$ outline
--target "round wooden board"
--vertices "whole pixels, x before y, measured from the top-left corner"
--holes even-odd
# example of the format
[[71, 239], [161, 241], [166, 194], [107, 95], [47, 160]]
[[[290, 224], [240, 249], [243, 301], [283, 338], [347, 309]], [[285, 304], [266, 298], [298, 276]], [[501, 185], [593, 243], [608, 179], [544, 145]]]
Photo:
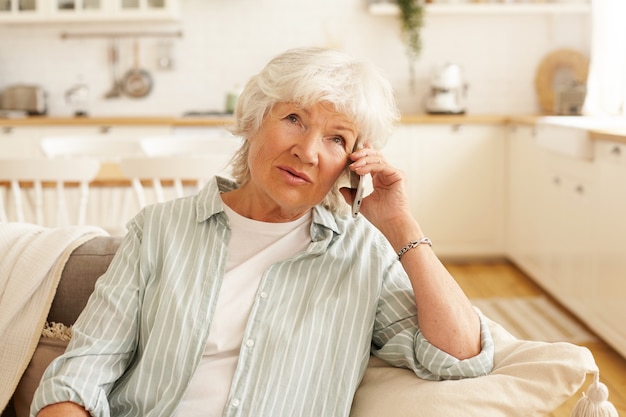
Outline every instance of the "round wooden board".
[[543, 112], [549, 114], [554, 113], [554, 105], [555, 99], [554, 82], [555, 74], [561, 70], [570, 70], [576, 83], [586, 83], [588, 74], [589, 64], [588, 58], [581, 53], [577, 51], [569, 49], [558, 49], [548, 54], [543, 58], [538, 67], [535, 76], [535, 89], [538, 96], [540, 107]]

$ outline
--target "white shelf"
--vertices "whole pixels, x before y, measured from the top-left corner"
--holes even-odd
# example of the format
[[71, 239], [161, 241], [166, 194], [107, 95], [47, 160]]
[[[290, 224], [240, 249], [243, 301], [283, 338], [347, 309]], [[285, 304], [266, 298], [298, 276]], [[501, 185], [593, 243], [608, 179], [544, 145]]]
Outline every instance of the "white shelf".
[[[580, 14], [589, 13], [591, 9], [590, 4], [584, 3], [510, 3], [506, 4], [427, 4], [425, 7], [426, 15], [436, 15], [457, 14], [470, 15], [493, 14], [543, 14], [548, 13], [571, 14]], [[387, 16], [398, 16], [399, 10], [396, 4], [387, 2], [380, 3], [371, 3], [369, 6], [369, 12], [374, 15]]]

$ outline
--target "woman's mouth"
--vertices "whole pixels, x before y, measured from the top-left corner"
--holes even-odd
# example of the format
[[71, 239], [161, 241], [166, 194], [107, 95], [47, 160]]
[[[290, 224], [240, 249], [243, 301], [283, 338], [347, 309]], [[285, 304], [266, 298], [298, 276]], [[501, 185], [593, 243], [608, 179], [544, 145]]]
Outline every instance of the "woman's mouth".
[[284, 175], [288, 180], [290, 182], [296, 184], [311, 183], [311, 180], [307, 174], [303, 172], [294, 169], [290, 167], [280, 166], [279, 168]]

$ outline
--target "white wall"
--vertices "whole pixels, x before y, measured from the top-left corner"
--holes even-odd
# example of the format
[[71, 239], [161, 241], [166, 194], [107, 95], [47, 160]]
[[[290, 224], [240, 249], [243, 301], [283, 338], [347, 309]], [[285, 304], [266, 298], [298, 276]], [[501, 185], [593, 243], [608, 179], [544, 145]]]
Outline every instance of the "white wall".
[[[38, 83], [49, 92], [49, 114], [53, 116], [70, 116], [71, 110], [64, 101], [64, 92], [80, 79], [90, 86], [90, 115], [159, 115], [176, 116], [187, 110], [224, 110], [225, 93], [236, 84], [242, 84], [272, 56], [288, 48], [308, 45], [338, 47], [360, 57], [372, 60], [387, 74], [396, 89], [401, 110], [405, 113], [422, 113], [430, 72], [435, 65], [448, 61], [460, 64], [465, 68], [469, 85], [468, 108], [470, 113], [513, 114], [538, 112], [538, 107], [533, 82], [536, 67], [544, 55], [556, 48], [568, 47], [589, 54], [589, 16], [577, 14], [547, 14], [427, 15], [423, 32], [424, 48], [417, 66], [417, 89], [410, 92], [408, 69], [397, 18], [388, 16], [372, 16], [367, 11], [367, 0], [322, 0], [297, 2], [285, 0], [182, 0], [182, 17], [181, 24], [100, 26], [91, 24], [42, 24], [0, 25], [0, 89], [15, 83]], [[119, 30], [183, 30], [183, 37], [172, 40], [176, 68], [172, 70], [158, 70], [155, 60], [163, 39], [147, 38], [141, 39], [141, 62], [154, 76], [155, 88], [147, 98], [106, 100], [102, 97], [111, 85], [111, 72], [107, 62], [108, 41], [103, 39], [60, 39], [60, 32], [100, 31], [113, 28]], [[121, 41], [121, 74], [132, 65], [132, 39]]]

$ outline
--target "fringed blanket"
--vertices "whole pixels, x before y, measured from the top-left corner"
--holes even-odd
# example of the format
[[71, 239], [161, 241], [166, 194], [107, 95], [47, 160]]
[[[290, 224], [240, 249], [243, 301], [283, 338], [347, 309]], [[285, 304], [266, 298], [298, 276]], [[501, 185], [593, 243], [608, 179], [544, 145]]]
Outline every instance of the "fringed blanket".
[[47, 228], [35, 225], [22, 223], [0, 223], [0, 411], [5, 408], [32, 356], [37, 345], [59, 281], [66, 262], [73, 250], [90, 239], [107, 233], [98, 227], [80, 226], [57, 228]]

